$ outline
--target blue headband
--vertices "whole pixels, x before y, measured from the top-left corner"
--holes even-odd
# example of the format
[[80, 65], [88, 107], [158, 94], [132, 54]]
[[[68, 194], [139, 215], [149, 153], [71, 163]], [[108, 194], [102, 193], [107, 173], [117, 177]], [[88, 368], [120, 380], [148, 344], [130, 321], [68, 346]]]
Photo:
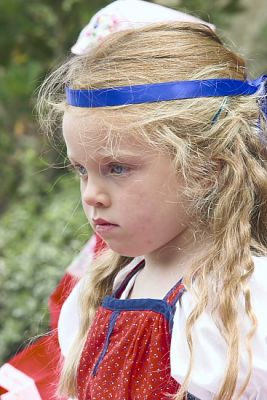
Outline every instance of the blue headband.
[[253, 81], [247, 80], [246, 81], [231, 79], [211, 79], [203, 80], [181, 81], [166, 82], [154, 84], [149, 84], [96, 89], [76, 89], [66, 88], [67, 103], [72, 106], [89, 108], [115, 106], [148, 103], [184, 99], [204, 97], [235, 96], [242, 96], [251, 95], [260, 90], [262, 95], [266, 94], [266, 87], [264, 91], [267, 75], [264, 75]]

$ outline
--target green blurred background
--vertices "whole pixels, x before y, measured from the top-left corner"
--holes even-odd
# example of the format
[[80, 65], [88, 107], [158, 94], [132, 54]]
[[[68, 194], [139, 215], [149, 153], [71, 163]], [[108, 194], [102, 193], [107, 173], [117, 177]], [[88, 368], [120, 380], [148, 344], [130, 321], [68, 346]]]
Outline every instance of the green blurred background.
[[[47, 73], [67, 55], [80, 30], [97, 10], [111, 2], [110, 1], [80, 0], [0, 0], [0, 7], [0, 268], [1, 295], [0, 300], [0, 364], [26, 344], [28, 338], [46, 332], [48, 328], [47, 300], [69, 263], [77, 254], [90, 235], [87, 223], [83, 215], [79, 199], [79, 181], [64, 168], [64, 147], [60, 140], [49, 140], [41, 134], [36, 121], [34, 108], [35, 104], [36, 90]], [[180, 0], [158, 0], [157, 3], [192, 13], [217, 25], [219, 34], [237, 51], [247, 58], [252, 78], [267, 71], [267, 0]]]

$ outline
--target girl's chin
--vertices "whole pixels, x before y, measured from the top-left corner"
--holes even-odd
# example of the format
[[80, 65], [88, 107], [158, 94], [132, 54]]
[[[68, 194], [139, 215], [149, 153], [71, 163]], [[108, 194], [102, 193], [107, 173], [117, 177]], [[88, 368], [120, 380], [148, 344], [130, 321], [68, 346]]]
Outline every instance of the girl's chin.
[[125, 247], [119, 246], [117, 246], [112, 243], [108, 243], [108, 241], [106, 241], [106, 243], [110, 249], [114, 251], [116, 253], [122, 256], [132, 258], [143, 256], [143, 253], [142, 253], [136, 249], [129, 249]]

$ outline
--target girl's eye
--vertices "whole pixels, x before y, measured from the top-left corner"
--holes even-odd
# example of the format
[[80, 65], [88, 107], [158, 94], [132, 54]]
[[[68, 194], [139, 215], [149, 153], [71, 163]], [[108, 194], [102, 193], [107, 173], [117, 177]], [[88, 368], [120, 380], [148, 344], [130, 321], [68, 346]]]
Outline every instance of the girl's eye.
[[114, 175], [121, 175], [125, 173], [129, 172], [129, 168], [120, 164], [114, 164], [110, 166], [110, 173]]
[[75, 165], [75, 169], [80, 177], [85, 177], [87, 176], [87, 172], [86, 168], [81, 165], [77, 165], [79, 164]]

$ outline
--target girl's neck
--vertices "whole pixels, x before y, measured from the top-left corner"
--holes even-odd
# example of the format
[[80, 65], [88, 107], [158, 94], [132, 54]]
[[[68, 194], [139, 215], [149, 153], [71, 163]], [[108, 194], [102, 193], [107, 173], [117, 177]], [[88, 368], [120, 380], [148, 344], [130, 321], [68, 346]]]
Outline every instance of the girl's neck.
[[188, 270], [194, 261], [202, 255], [207, 249], [209, 245], [209, 241], [207, 237], [197, 235], [189, 229], [188, 229], [182, 233], [182, 234], [155, 251], [144, 256], [145, 260], [145, 266], [146, 270], [155, 273], [161, 274], [161, 272], [168, 273], [172, 273], [173, 270], [176, 274], [179, 270], [181, 276], [188, 272]]
[[204, 238], [200, 238], [187, 233], [183, 240], [178, 242], [177, 240], [170, 242], [163, 247], [145, 256], [145, 267], [140, 272], [137, 277], [129, 298], [155, 298], [162, 299], [171, 288], [184, 276], [189, 273], [192, 265], [209, 247], [209, 240]]

